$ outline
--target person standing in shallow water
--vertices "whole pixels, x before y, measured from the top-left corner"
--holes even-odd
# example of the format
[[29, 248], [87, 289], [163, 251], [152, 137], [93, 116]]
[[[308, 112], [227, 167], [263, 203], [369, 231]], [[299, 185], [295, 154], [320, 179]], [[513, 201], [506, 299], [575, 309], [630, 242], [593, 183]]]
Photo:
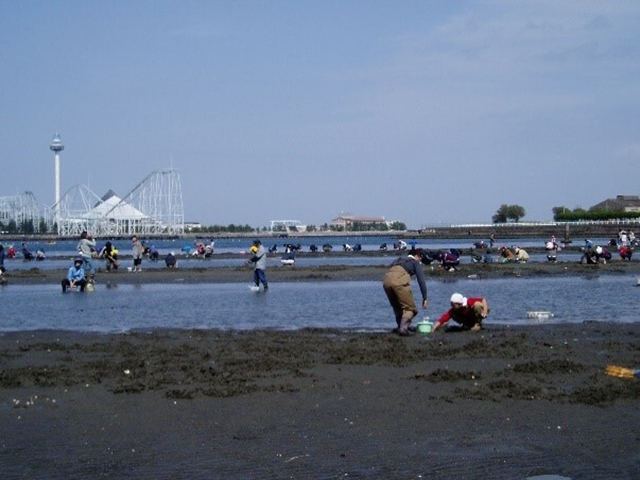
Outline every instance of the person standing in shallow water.
[[265, 291], [268, 291], [268, 284], [265, 273], [267, 256], [266, 251], [262, 245], [260, 240], [255, 240], [251, 248], [253, 255], [249, 262], [254, 264], [254, 282], [256, 287], [259, 287], [261, 282]]
[[95, 275], [95, 269], [93, 265], [92, 259], [96, 252], [96, 243], [92, 236], [86, 231], [82, 231], [77, 247], [78, 252], [83, 261], [84, 272], [87, 277], [87, 282], [92, 283]]
[[427, 291], [422, 264], [422, 249], [411, 249], [407, 257], [400, 257], [393, 262], [390, 269], [385, 275], [383, 281], [383, 287], [390, 304], [394, 311], [397, 327], [394, 332], [402, 336], [410, 335], [414, 332], [410, 328], [411, 321], [418, 314], [418, 309], [415, 303], [411, 287], [411, 277], [415, 276], [418, 282], [422, 297], [422, 305], [423, 309], [428, 308]]
[[144, 248], [137, 236], [133, 236], [131, 240], [132, 240], [133, 267], [133, 272], [140, 272], [141, 270], [142, 257], [144, 252]]

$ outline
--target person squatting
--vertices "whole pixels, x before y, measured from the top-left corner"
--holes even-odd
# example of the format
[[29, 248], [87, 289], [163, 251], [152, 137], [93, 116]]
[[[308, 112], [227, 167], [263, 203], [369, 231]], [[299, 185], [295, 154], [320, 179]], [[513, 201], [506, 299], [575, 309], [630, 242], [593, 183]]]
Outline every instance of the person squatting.
[[[415, 328], [410, 324], [418, 312], [411, 288], [411, 278], [415, 277], [418, 283], [422, 298], [422, 308], [426, 309], [428, 305], [427, 289], [422, 265], [430, 263], [430, 259], [421, 248], [412, 248], [406, 257], [400, 257], [393, 262], [383, 279], [383, 288], [390, 304], [393, 309], [397, 326], [393, 331], [401, 336], [408, 336], [415, 333]], [[479, 297], [468, 298], [459, 293], [454, 293], [450, 300], [451, 308], [441, 316], [434, 326], [433, 331], [438, 330], [452, 319], [461, 325], [457, 327], [448, 327], [447, 331], [467, 331], [478, 332], [483, 328], [482, 323], [490, 312], [486, 299]]]

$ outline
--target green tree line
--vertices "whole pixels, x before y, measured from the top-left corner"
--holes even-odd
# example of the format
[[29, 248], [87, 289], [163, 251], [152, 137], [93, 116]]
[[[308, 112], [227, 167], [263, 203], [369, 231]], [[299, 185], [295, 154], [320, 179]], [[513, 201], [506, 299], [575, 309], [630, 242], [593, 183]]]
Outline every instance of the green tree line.
[[579, 207], [572, 210], [562, 206], [557, 206], [552, 209], [554, 216], [554, 220], [559, 221], [569, 221], [592, 220], [596, 221], [625, 219], [636, 218], [640, 218], [640, 212], [630, 212], [594, 209], [585, 210], [585, 209]]

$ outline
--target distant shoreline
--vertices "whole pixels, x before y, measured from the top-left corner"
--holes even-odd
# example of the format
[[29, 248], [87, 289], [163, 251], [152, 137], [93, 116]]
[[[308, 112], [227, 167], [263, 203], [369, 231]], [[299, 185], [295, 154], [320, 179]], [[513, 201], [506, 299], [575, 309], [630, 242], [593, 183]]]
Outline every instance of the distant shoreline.
[[[139, 238], [174, 239], [202, 239], [271, 238], [362, 237], [387, 237], [407, 239], [417, 238], [447, 239], [451, 238], [488, 239], [493, 233], [497, 239], [550, 237], [555, 236], [558, 240], [567, 239], [580, 239], [592, 237], [599, 238], [614, 238], [620, 228], [640, 231], [640, 221], [612, 221], [597, 223], [560, 223], [538, 224], [516, 223], [477, 225], [472, 224], [429, 227], [418, 230], [394, 231], [352, 231], [298, 232], [294, 233], [274, 232], [226, 233], [210, 233], [206, 232], [192, 233], [186, 233], [182, 235], [151, 235], [139, 234]], [[5, 234], [0, 236], [0, 243], [15, 242], [51, 242], [75, 240], [76, 236], [59, 236], [47, 234], [41, 235], [15, 235]], [[129, 239], [131, 236], [110, 236], [99, 238], [116, 240]]]

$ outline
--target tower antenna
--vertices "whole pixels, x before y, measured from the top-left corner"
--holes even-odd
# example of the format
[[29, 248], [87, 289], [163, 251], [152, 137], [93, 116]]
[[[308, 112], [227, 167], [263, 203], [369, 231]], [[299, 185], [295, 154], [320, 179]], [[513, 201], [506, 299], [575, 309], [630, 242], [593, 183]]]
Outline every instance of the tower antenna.
[[50, 149], [54, 152], [55, 174], [55, 221], [59, 222], [60, 212], [61, 188], [60, 179], [60, 152], [64, 150], [64, 146], [58, 133], [56, 133], [50, 145]]

